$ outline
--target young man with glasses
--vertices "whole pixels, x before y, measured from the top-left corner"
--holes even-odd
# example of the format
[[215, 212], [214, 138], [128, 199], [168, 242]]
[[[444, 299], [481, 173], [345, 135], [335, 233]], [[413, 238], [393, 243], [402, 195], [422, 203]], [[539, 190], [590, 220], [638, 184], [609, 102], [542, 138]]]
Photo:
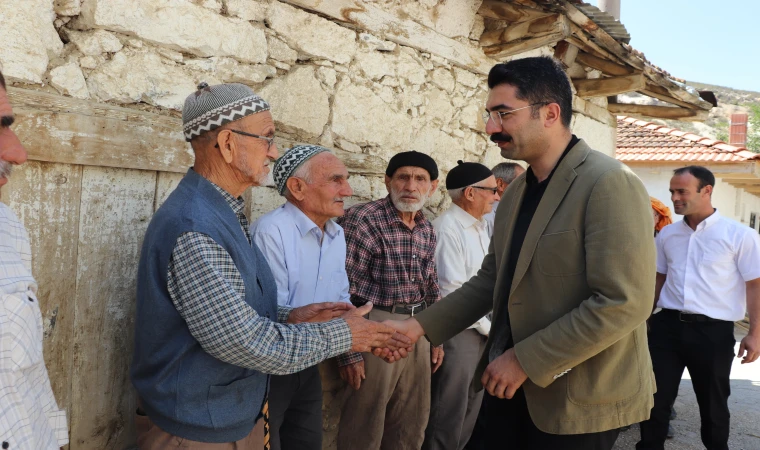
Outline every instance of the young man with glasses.
[[[452, 202], [452, 206], [432, 222], [437, 238], [435, 258], [441, 295], [445, 296], [459, 288], [477, 273], [488, 250], [491, 232], [484, 215], [491, 211], [493, 203], [498, 199], [496, 180], [490, 169], [481, 164], [461, 161], [447, 174], [446, 187]], [[472, 381], [479, 358], [484, 348], [491, 324], [487, 317], [483, 317], [468, 328], [444, 343], [446, 361], [432, 377], [431, 411], [422, 450], [462, 450], [470, 438], [480, 407], [483, 395], [472, 387]]]
[[506, 192], [495, 218], [495, 229], [487, 256], [477, 274], [461, 287], [412, 319], [393, 324], [414, 339], [425, 335], [434, 344], [449, 340], [493, 309], [493, 326], [475, 378], [486, 390], [481, 411], [483, 432], [470, 448], [560, 449], [611, 450], [621, 427], [647, 419], [653, 404], [654, 380], [647, 344], [645, 321], [651, 310], [654, 283], [655, 249], [651, 235], [652, 223], [648, 193], [639, 179], [620, 162], [594, 150], [571, 133], [572, 87], [560, 63], [550, 58], [536, 56], [496, 65], [489, 74], [486, 130], [505, 158], [525, 161], [530, 166], [525, 177], [520, 176]]

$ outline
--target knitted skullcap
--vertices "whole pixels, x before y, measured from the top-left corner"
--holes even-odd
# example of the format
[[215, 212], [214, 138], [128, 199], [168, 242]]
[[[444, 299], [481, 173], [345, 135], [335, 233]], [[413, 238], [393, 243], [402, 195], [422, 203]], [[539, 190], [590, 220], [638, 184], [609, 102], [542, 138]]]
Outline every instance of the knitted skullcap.
[[396, 154], [390, 160], [385, 174], [390, 177], [401, 167], [411, 166], [423, 168], [429, 173], [431, 181], [437, 180], [439, 174], [436, 162], [429, 155], [416, 151], [409, 151]]
[[464, 162], [458, 159], [457, 163], [458, 165], [449, 171], [446, 180], [446, 189], [449, 190], [457, 189], [473, 185], [494, 175], [488, 167], [481, 164], [473, 162]]
[[286, 151], [276, 162], [273, 169], [273, 177], [275, 185], [280, 195], [284, 194], [287, 180], [291, 177], [296, 170], [308, 160], [320, 153], [330, 151], [326, 148], [314, 145], [297, 145]]
[[270, 105], [245, 85], [235, 83], [210, 86], [203, 82], [198, 85], [198, 90], [186, 98], [182, 115], [185, 140], [189, 142], [194, 138], [206, 132], [210, 131], [228, 123], [241, 119], [249, 115], [270, 109]]

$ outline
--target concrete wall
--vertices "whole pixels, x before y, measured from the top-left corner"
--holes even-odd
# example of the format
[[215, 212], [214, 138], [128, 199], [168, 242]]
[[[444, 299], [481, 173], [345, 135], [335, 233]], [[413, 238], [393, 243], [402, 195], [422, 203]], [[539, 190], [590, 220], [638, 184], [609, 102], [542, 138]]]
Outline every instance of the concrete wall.
[[[760, 229], [760, 196], [749, 194], [743, 189], [737, 188], [724, 182], [718, 177], [713, 196], [713, 206], [719, 210], [722, 215], [747, 225], [750, 223], [750, 216], [753, 212], [757, 215], [755, 229]], [[674, 169], [681, 166], [669, 165], [654, 165], [647, 167], [639, 165], [631, 166], [634, 172], [642, 179], [650, 195], [661, 200], [673, 211], [669, 190], [669, 184]], [[681, 220], [682, 216], [673, 213], [674, 221]]]

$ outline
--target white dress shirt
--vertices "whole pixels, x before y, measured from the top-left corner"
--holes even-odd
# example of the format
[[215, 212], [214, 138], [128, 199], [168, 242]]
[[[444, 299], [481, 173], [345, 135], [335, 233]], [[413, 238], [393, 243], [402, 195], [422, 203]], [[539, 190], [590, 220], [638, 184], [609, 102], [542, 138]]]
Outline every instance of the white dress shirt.
[[493, 233], [494, 227], [495, 213], [497, 209], [499, 202], [500, 201], [495, 201], [497, 202], [494, 202], [492, 207], [492, 211], [484, 215], [483, 219], [487, 222], [488, 226], [489, 231], [490, 229], [489, 235], [490, 237]]
[[43, 330], [41, 313], [36, 295], [37, 285], [31, 273], [31, 250], [27, 233], [20, 221], [6, 205], [0, 203], [0, 442], [8, 443], [8, 449], [41, 450], [57, 449], [69, 442], [65, 411], [59, 410], [52, 391], [43, 357]]
[[[444, 297], [460, 287], [478, 272], [487, 253], [491, 234], [489, 226], [484, 219], [478, 220], [454, 203], [450, 208], [432, 222], [436, 232], [437, 242], [435, 257], [438, 274], [441, 297]], [[474, 329], [486, 337], [490, 331], [491, 323], [488, 317], [484, 317], [468, 328]]]
[[656, 306], [663, 308], [701, 314], [720, 320], [737, 321], [744, 318], [746, 310], [746, 282], [760, 277], [760, 237], [756, 231], [744, 225], [721, 216], [717, 210], [693, 230], [682, 220], [663, 228], [657, 237], [657, 273], [668, 275]]

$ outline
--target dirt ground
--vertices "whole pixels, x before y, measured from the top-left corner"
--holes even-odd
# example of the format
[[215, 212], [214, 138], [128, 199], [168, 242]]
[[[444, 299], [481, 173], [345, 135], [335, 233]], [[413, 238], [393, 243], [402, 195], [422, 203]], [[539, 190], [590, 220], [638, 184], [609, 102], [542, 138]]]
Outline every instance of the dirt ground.
[[[731, 395], [728, 400], [731, 413], [731, 431], [728, 447], [732, 450], [760, 450], [760, 360], [748, 365], [741, 365], [739, 359], [734, 359], [731, 375]], [[700, 437], [700, 419], [698, 407], [688, 372], [685, 372], [680, 385], [678, 397], [675, 403], [677, 417], [672, 423], [676, 434], [674, 438], [666, 441], [665, 450], [691, 450], [704, 449]], [[613, 450], [632, 450], [639, 439], [639, 429], [637, 425], [621, 434]], [[738, 343], [746, 334], [746, 330], [736, 325], [735, 332], [737, 342], [736, 347], [738, 351]]]

